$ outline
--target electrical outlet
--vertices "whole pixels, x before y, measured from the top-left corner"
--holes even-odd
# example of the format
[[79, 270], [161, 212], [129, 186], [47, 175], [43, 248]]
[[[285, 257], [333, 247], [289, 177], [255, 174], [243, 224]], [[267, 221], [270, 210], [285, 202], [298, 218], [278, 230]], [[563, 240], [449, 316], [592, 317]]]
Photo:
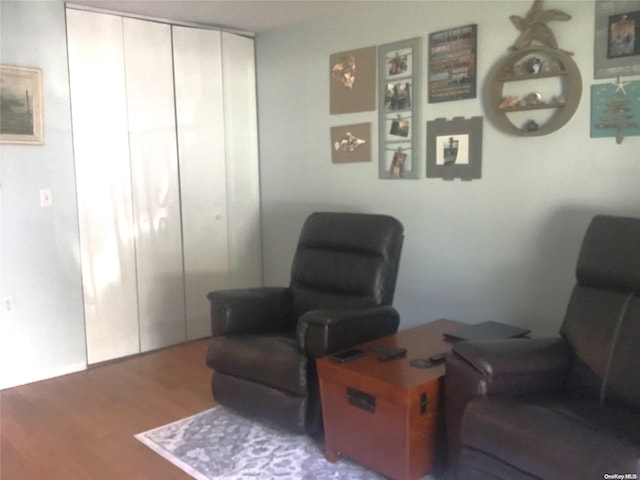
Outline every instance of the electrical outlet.
[[9, 314], [14, 313], [16, 308], [15, 303], [15, 298], [12, 296], [2, 297], [2, 312], [5, 313]]

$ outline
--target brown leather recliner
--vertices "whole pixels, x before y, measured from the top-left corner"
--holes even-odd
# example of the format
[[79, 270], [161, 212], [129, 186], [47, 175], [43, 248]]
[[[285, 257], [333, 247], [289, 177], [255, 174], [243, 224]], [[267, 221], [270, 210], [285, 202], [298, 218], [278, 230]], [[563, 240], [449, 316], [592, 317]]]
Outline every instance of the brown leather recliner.
[[446, 362], [445, 388], [447, 432], [450, 461], [455, 478], [459, 480], [496, 479], [563, 479], [640, 478], [640, 219], [596, 215], [587, 229], [579, 255], [576, 271], [577, 282], [570, 299], [559, 337], [543, 339], [491, 340], [457, 343]]
[[403, 227], [399, 221], [389, 216], [349, 213], [318, 212], [311, 215], [303, 226], [292, 265], [290, 286], [210, 292], [212, 338], [207, 354], [207, 365], [213, 369], [212, 392], [216, 402], [247, 415], [265, 420], [297, 433], [315, 434], [321, 431], [322, 423], [315, 358], [397, 332], [400, 316], [392, 306], [403, 240]]

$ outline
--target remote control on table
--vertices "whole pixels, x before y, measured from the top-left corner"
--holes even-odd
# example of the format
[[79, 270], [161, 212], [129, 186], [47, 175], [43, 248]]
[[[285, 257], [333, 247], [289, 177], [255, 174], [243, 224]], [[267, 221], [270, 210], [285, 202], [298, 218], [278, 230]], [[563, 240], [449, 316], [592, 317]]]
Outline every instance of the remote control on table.
[[442, 353], [435, 354], [430, 356], [429, 359], [432, 363], [439, 363], [445, 360], [446, 356], [450, 353], [448, 352], [440, 352]]
[[407, 352], [407, 348], [399, 348], [395, 349], [392, 349], [378, 353], [377, 358], [378, 361], [387, 361], [397, 357], [404, 356]]

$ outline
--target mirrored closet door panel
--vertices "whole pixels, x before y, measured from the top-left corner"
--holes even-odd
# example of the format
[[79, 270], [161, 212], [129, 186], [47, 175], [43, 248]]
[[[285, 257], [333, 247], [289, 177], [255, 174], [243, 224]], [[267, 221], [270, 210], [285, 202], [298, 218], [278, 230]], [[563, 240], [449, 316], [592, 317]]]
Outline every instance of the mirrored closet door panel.
[[140, 349], [143, 352], [178, 343], [186, 339], [181, 228], [180, 198], [173, 89], [173, 70], [171, 40], [171, 27], [167, 24], [124, 18], [123, 23], [130, 159], [131, 165], [139, 315]]
[[130, 172], [122, 19], [117, 16], [97, 14], [67, 9], [68, 49], [71, 88], [74, 153], [75, 157], [86, 330], [89, 364], [129, 355], [139, 351], [139, 342], [135, 245]]
[[223, 289], [229, 287], [228, 241], [228, 223], [231, 219], [227, 216], [224, 105], [220, 32], [208, 30], [173, 26], [174, 68], [182, 209], [185, 278], [187, 338], [192, 339], [210, 335], [210, 317], [207, 293], [213, 290]]

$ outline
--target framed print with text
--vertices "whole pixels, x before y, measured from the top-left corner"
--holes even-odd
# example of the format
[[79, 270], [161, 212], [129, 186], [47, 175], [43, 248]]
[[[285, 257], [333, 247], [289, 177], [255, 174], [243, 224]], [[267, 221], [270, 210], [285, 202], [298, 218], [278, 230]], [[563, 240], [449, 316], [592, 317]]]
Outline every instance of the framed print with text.
[[421, 62], [421, 38], [416, 38], [380, 46], [378, 52], [379, 126], [379, 179], [415, 179], [420, 178], [419, 132], [415, 129], [419, 124], [421, 88], [420, 84]]
[[476, 98], [477, 32], [477, 25], [468, 25], [462, 27], [436, 32], [429, 35], [428, 94], [428, 102], [433, 103]]

